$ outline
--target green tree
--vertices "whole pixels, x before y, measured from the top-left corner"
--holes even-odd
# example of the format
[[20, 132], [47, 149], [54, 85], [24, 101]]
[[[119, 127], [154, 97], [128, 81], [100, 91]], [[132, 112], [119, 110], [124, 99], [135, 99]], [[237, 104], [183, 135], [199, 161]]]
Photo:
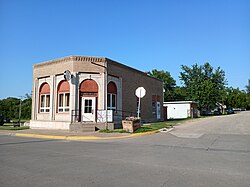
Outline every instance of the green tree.
[[[0, 100], [0, 114], [1, 114], [10, 119], [17, 119], [19, 118], [19, 114], [20, 100], [19, 98], [9, 97], [8, 98]], [[30, 119], [31, 115], [31, 110], [32, 100], [30, 95], [26, 94], [24, 98], [21, 102], [21, 119]]]
[[245, 108], [249, 109], [250, 107], [250, 99], [249, 94], [248, 94], [244, 91], [243, 90], [239, 90], [239, 88], [233, 88], [231, 87], [226, 89], [226, 94], [227, 96], [225, 102], [227, 106], [227, 108], [231, 109], [234, 108]]
[[175, 91], [176, 81], [172, 77], [170, 73], [170, 72], [162, 70], [160, 70], [160, 71], [155, 69], [150, 72], [147, 72], [147, 74], [155, 78], [162, 80], [164, 84], [164, 91], [165, 89], [164, 97], [164, 101], [170, 101], [175, 100]]
[[225, 97], [225, 86], [226, 84], [225, 73], [219, 66], [218, 68], [214, 70], [214, 68], [208, 63], [203, 64], [205, 65], [201, 65], [195, 64], [190, 67], [183, 65], [181, 66], [182, 72], [180, 72], [180, 78], [186, 91], [186, 99], [193, 100], [199, 102], [199, 107], [202, 113], [210, 110], [214, 108], [215, 107], [217, 102], [224, 103]]
[[25, 97], [25, 98], [22, 102], [22, 111], [21, 118], [24, 119], [30, 119], [31, 117], [31, 111], [32, 103], [32, 99], [30, 95], [26, 94]]
[[4, 115], [4, 116], [9, 118], [12, 119], [18, 119], [19, 111], [19, 106], [20, 100], [17, 98], [10, 97], [5, 99], [4, 99], [0, 101], [0, 114]]
[[247, 94], [250, 94], [250, 79], [248, 79], [248, 85], [246, 85], [246, 90]]
[[177, 101], [184, 101], [188, 99], [187, 92], [185, 87], [176, 86], [174, 89], [175, 96], [174, 100]]

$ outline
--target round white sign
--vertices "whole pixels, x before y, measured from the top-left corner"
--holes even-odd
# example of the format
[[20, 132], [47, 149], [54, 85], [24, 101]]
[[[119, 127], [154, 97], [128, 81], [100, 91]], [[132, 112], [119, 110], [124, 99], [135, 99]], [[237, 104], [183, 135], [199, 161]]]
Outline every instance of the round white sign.
[[66, 70], [64, 73], [64, 79], [68, 81], [71, 79], [71, 74], [69, 70]]
[[138, 87], [135, 92], [135, 95], [139, 98], [143, 98], [146, 94], [146, 90], [142, 87]]

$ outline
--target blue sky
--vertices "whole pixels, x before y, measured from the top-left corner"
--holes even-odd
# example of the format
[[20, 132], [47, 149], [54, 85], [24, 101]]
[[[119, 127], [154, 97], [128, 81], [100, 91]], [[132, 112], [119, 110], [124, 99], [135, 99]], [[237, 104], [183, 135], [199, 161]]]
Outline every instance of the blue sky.
[[15, 97], [31, 93], [32, 87], [32, 65], [40, 62], [71, 55], [101, 56], [110, 58], [142, 71], [148, 71], [155, 69], [169, 71], [180, 86], [179, 75], [182, 64], [189, 66], [196, 63], [201, 64], [208, 62], [215, 68], [219, 66], [225, 71], [229, 86], [245, 89], [250, 75], [250, 0], [244, 0], [35, 0], [0, 0], [0, 63], [1, 67], [0, 92], [0, 99], [11, 96]]

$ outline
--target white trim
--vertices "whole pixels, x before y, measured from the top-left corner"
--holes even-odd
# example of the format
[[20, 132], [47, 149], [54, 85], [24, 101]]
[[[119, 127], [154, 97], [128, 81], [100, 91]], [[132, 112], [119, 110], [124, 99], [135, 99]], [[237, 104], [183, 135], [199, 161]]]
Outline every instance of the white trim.
[[[50, 103], [51, 99], [50, 94], [40, 94], [40, 101], [39, 112], [42, 113], [49, 113], [50, 111]], [[41, 99], [43, 95], [45, 100], [44, 101], [44, 105], [42, 108], [41, 104], [42, 106], [42, 100]], [[47, 96], [49, 96], [49, 104], [47, 107]]]
[[[59, 92], [58, 95], [58, 113], [66, 113], [70, 112], [70, 92]], [[60, 106], [60, 95], [63, 95], [62, 99], [63, 101], [62, 106]], [[66, 106], [66, 94], [69, 94], [68, 99], [68, 106]]]
[[[107, 109], [110, 110], [116, 110], [117, 106], [117, 94], [112, 93], [108, 93], [107, 95]], [[113, 102], [113, 97], [111, 96], [115, 96], [115, 106], [112, 106]], [[109, 103], [108, 102], [108, 96], [110, 99], [110, 103]], [[109, 104], [110, 104], [109, 107], [108, 104]]]
[[[94, 122], [96, 121], [96, 97], [82, 97], [82, 105], [81, 120], [83, 122], [91, 121]], [[85, 100], [89, 100], [91, 101], [91, 105], [90, 103], [87, 104], [89, 105], [85, 106]], [[85, 113], [85, 109], [91, 109], [91, 111], [86, 111]]]
[[192, 101], [171, 101], [169, 102], [163, 102], [163, 106], [165, 104], [189, 104], [193, 103], [198, 104], [198, 102]]

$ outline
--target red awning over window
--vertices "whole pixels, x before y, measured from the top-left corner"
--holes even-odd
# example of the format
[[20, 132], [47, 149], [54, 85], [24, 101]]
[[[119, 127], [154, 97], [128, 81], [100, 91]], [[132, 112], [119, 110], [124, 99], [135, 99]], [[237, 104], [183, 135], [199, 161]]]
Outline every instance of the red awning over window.
[[70, 90], [70, 86], [68, 82], [69, 81], [64, 80], [60, 82], [58, 86], [58, 92], [69, 92]]
[[98, 87], [97, 83], [93, 80], [91, 79], [87, 79], [89, 80], [85, 80], [81, 83], [80, 88], [80, 92], [91, 93], [97, 93], [98, 91]]
[[117, 93], [117, 88], [115, 83], [113, 82], [109, 82], [108, 87], [108, 93], [118, 94]]
[[43, 83], [40, 88], [40, 94], [50, 94], [50, 87], [48, 83]]

